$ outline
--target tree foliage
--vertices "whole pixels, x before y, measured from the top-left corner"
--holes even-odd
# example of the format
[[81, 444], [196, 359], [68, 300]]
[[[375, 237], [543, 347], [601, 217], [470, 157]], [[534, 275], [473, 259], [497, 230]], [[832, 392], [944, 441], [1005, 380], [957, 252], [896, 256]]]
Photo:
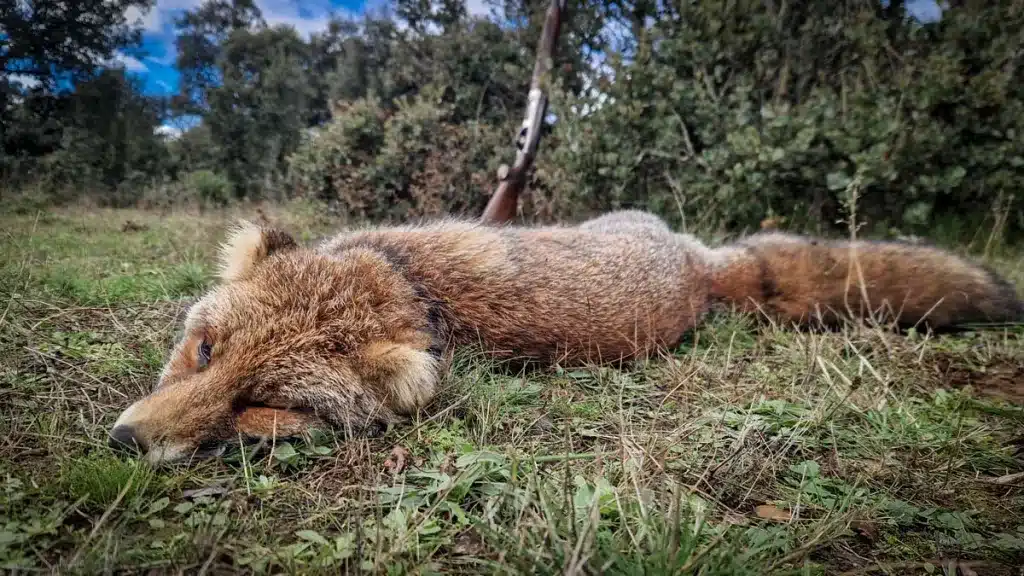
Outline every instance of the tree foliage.
[[128, 9], [147, 10], [154, 4], [153, 0], [76, 0], [72, 2], [59, 2], [48, 0], [13, 0], [0, 3], [0, 63], [6, 79], [9, 74], [28, 76], [52, 89], [60, 79], [78, 80], [93, 75], [97, 66], [113, 58], [118, 49], [136, 44], [140, 38], [140, 32], [126, 17]]
[[795, 217], [797, 226], [845, 227], [851, 215], [851, 194], [856, 194], [858, 218], [883, 232], [893, 228], [910, 233], [933, 233], [935, 226], [963, 224], [1024, 228], [1024, 217], [1014, 182], [1021, 180], [1024, 145], [1021, 139], [1021, 13], [1008, 2], [960, 6], [946, 11], [938, 23], [922, 24], [907, 17], [897, 2], [886, 8], [861, 2], [799, 3], [714, 1], [666, 5], [634, 37], [629, 61], [612, 56], [614, 80], [600, 98], [566, 93], [560, 103], [563, 109], [591, 110], [584, 117], [569, 115], [557, 126], [558, 147], [540, 158], [546, 168], [560, 174], [546, 194], [563, 209], [639, 205], [661, 211], [679, 222], [718, 222], [730, 228], [751, 228], [771, 213]]
[[244, 31], [266, 25], [261, 12], [252, 0], [208, 0], [196, 8], [182, 15], [176, 22], [177, 67], [181, 75], [181, 98], [176, 101], [179, 113], [203, 113], [209, 110], [210, 105], [208, 92], [220, 85], [223, 79], [221, 66], [225, 48], [233, 32]]
[[307, 127], [309, 102], [313, 94], [308, 81], [308, 49], [292, 28], [276, 27], [253, 31], [242, 29], [233, 31], [224, 43], [219, 65], [223, 82], [209, 92], [210, 111], [206, 118], [213, 140], [219, 144], [216, 157], [225, 173], [242, 194], [257, 185], [259, 177], [271, 175], [297, 147], [302, 130]]
[[146, 184], [145, 175], [156, 174], [164, 169], [165, 156], [162, 141], [152, 135], [162, 119], [162, 102], [143, 96], [139, 79], [129, 77], [122, 68], [104, 71], [78, 86], [74, 94], [63, 102], [69, 108], [61, 115], [69, 119], [61, 126], [61, 143], [59, 151], [48, 156], [48, 168], [44, 171], [53, 183], [72, 186], [77, 182], [85, 181], [105, 186], [113, 190], [123, 186], [140, 186]]
[[162, 144], [154, 131], [163, 116], [163, 101], [144, 95], [138, 80], [128, 77], [122, 68], [111, 65], [120, 51], [134, 47], [140, 39], [140, 32], [127, 17], [128, 10], [142, 11], [152, 6], [152, 0], [85, 0], [78, 2], [21, 1], [0, 3], [0, 61], [3, 65], [3, 75], [0, 79], [0, 177], [13, 183], [29, 176], [55, 187], [71, 187], [85, 183], [98, 184], [113, 192], [138, 181], [139, 175], [159, 173], [164, 169]]
[[[679, 225], [749, 231], [768, 216], [785, 216], [792, 227], [843, 230], [855, 219], [879, 233], [956, 234], [982, 229], [1012, 236], [1024, 233], [1024, 210], [1016, 184], [1024, 175], [1022, 48], [1023, 11], [1013, 1], [951, 2], [937, 22], [919, 22], [908, 14], [905, 2], [720, 0], [669, 2], [650, 0], [570, 0], [550, 79], [553, 120], [546, 128], [523, 211], [532, 220], [572, 219], [617, 207], [640, 207], [660, 212]], [[332, 203], [355, 214], [383, 220], [449, 212], [479, 213], [495, 183], [496, 166], [513, 158], [512, 142], [522, 115], [547, 0], [489, 0], [492, 17], [471, 16], [462, 0], [393, 0], [387, 9], [353, 18], [333, 17], [325, 28], [305, 38], [287, 26], [269, 26], [254, 0], [207, 0], [177, 20], [177, 64], [183, 79], [172, 110], [200, 117], [200, 124], [172, 142], [120, 136], [136, 128], [151, 130], [161, 103], [125, 105], [112, 118], [21, 94], [17, 106], [8, 98], [4, 114], [17, 120], [5, 136], [6, 157], [87, 158], [90, 168], [66, 172], [92, 175], [113, 191], [143, 174], [207, 190], [199, 196], [302, 196]], [[35, 121], [55, 108], [80, 119], [64, 122]], [[126, 94], [133, 89], [107, 78], [104, 90]], [[130, 40], [110, 29], [110, 47]], [[103, 161], [86, 153], [104, 150]], [[100, 89], [83, 80], [78, 88]]]

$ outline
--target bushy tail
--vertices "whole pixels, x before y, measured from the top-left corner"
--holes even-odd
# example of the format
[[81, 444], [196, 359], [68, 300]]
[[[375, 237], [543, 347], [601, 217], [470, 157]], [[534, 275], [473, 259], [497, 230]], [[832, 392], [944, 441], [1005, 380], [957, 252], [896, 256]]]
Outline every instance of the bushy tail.
[[755, 235], [714, 251], [712, 295], [718, 305], [734, 306], [740, 310], [763, 314], [777, 321], [792, 323], [835, 325], [851, 317], [937, 330], [957, 328], [966, 324], [1024, 322], [1024, 306], [1012, 285], [993, 271], [938, 248], [894, 242], [857, 241], [829, 241], [772, 232]]

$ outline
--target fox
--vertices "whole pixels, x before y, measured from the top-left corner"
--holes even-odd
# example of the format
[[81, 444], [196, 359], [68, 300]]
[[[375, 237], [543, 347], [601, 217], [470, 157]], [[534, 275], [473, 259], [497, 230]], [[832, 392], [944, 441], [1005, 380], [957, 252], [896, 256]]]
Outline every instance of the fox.
[[151, 392], [124, 409], [108, 432], [110, 447], [134, 451], [154, 465], [219, 456], [234, 442], [297, 437], [315, 428], [365, 432], [405, 421], [433, 402], [457, 348], [475, 345], [496, 359], [565, 365], [621, 363], [671, 351], [714, 310], [730, 308], [786, 325], [828, 327], [856, 318], [886, 319], [899, 326], [939, 331], [977, 322], [1020, 322], [1024, 307], [1012, 283], [987, 267], [937, 247], [888, 241], [832, 240], [768, 230], [714, 248], [687, 233], [673, 231], [661, 217], [641, 210], [620, 210], [570, 225], [489, 225], [451, 217], [412, 224], [356, 227], [303, 247], [289, 233], [271, 225], [242, 221], [231, 227], [220, 249], [216, 283], [189, 308], [182, 330]]

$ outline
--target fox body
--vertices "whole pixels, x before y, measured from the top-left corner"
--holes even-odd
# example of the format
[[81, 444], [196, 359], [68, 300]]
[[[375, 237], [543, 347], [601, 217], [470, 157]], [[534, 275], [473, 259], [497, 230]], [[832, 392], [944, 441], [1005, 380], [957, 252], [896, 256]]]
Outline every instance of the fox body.
[[784, 322], [835, 324], [847, 316], [882, 311], [900, 323], [942, 328], [965, 322], [1020, 320], [1024, 309], [1011, 285], [983, 267], [936, 248], [876, 242], [831, 242], [770, 232], [713, 250], [687, 234], [676, 233], [654, 215], [636, 211], [614, 212], [576, 226], [492, 227], [456, 220], [344, 232], [314, 248], [301, 247], [286, 232], [245, 223], [234, 229], [222, 248], [221, 282], [190, 308], [183, 333], [151, 394], [126, 408], [111, 430], [111, 444], [138, 446], [153, 463], [216, 453], [232, 439], [295, 435], [316, 426], [356, 429], [402, 419], [430, 402], [455, 346], [475, 344], [496, 357], [568, 364], [615, 362], [646, 356], [674, 345], [715, 306], [732, 306]]

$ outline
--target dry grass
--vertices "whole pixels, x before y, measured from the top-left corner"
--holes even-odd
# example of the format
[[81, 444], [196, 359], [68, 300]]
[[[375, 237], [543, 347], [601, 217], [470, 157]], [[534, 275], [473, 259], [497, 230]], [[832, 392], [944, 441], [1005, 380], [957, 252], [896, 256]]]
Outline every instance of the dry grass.
[[[1002, 331], [938, 338], [854, 327], [838, 333], [816, 334], [754, 325], [738, 315], [712, 318], [670, 357], [617, 371], [601, 368], [511, 373], [465, 350], [441, 397], [413, 423], [387, 431], [383, 437], [348, 441], [322, 434], [254, 454], [233, 452], [226, 459], [157, 471], [109, 452], [103, 434], [123, 407], [150, 388], [189, 300], [210, 283], [210, 262], [231, 213], [186, 214], [88, 210], [0, 216], [0, 565], [9, 571], [206, 573], [251, 572], [497, 573], [740, 574], [782, 573], [947, 573], [959, 561], [962, 574], [1019, 574], [1024, 561], [1024, 330]], [[307, 208], [264, 208], [265, 214], [308, 241], [331, 230], [331, 219]], [[1024, 265], [1018, 257], [996, 265], [1023, 284]]]

